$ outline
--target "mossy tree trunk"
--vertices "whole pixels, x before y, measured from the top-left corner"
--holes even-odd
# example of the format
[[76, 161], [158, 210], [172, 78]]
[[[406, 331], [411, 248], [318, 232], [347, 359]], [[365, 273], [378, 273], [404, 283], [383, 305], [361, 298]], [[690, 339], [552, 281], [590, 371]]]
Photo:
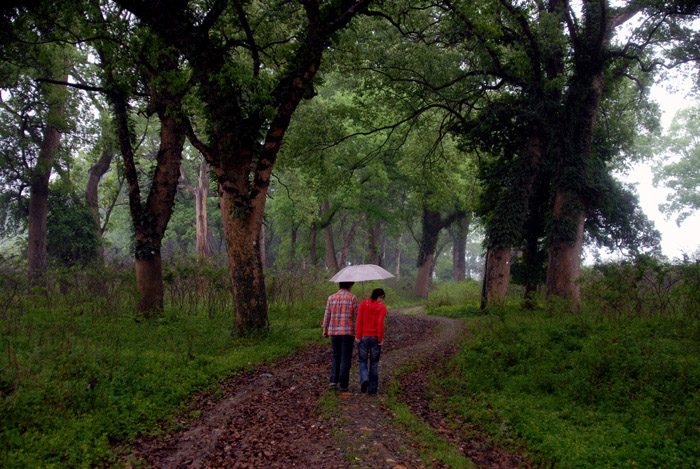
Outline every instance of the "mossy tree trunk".
[[506, 300], [510, 277], [511, 257], [511, 250], [510, 246], [500, 246], [490, 248], [487, 250], [482, 287], [482, 299], [481, 308], [483, 309], [489, 306], [500, 305], [504, 304]]

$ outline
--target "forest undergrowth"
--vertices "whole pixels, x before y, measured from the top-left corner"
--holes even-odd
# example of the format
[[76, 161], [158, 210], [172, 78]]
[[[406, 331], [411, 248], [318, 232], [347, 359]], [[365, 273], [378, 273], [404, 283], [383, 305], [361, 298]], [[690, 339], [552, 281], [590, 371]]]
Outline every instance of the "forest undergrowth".
[[[180, 258], [166, 264], [164, 274], [166, 290], [165, 310], [154, 319], [146, 320], [136, 314], [137, 293], [132, 265], [110, 265], [99, 268], [59, 269], [52, 271], [46, 287], [28, 290], [23, 269], [3, 265], [0, 274], [0, 422], [0, 467], [50, 466], [90, 466], [112, 461], [114, 444], [131, 440], [141, 434], [154, 434], [179, 409], [185, 408], [189, 397], [195, 392], [213, 388], [218, 381], [259, 364], [289, 354], [321, 339], [320, 326], [326, 297], [336, 289], [323, 272], [268, 274], [267, 283], [270, 301], [270, 328], [266, 333], [244, 338], [232, 338], [234, 315], [227, 267]], [[397, 306], [412, 301], [400, 292], [410, 290], [398, 282], [395, 289], [388, 289]]]
[[476, 283], [470, 296], [454, 284], [443, 285], [434, 291], [428, 304], [430, 313], [462, 318], [467, 322], [468, 336], [451, 362], [432, 378], [434, 405], [447, 410], [455, 420], [472, 422], [500, 441], [518, 440], [544, 463], [565, 467], [700, 467], [700, 311], [699, 307], [700, 267], [697, 262], [663, 263], [648, 258], [631, 263], [601, 265], [585, 273], [581, 284], [584, 301], [580, 309], [572, 310], [564, 304], [548, 304], [539, 298], [539, 307], [533, 310], [522, 309], [517, 302], [484, 312], [478, 310]]
[[[539, 297], [535, 310], [522, 309], [517, 285], [511, 289], [511, 303], [484, 311], [479, 310], [480, 285], [475, 281], [436, 283], [425, 307], [428, 313], [463, 318], [469, 330], [456, 355], [431, 378], [433, 404], [456, 420], [473, 422], [497, 441], [517, 441], [543, 463], [566, 467], [636, 466], [700, 466], [700, 310], [699, 306], [700, 268], [696, 262], [669, 264], [642, 258], [635, 263], [603, 265], [584, 273], [582, 284], [583, 307], [573, 310], [565, 304], [549, 304]], [[327, 295], [336, 289], [323, 272], [268, 274], [267, 284], [271, 299], [269, 332], [254, 337], [232, 338], [233, 314], [225, 267], [180, 261], [166, 264], [166, 310], [154, 319], [144, 320], [135, 314], [136, 294], [132, 268], [114, 265], [94, 270], [66, 269], [53, 271], [47, 287], [28, 291], [22, 271], [4, 267], [0, 275], [0, 397], [0, 467], [102, 465], [114, 460], [114, 445], [179, 425], [169, 420], [195, 392], [214, 389], [217, 382], [238, 372], [288, 354], [321, 339], [319, 324]], [[410, 293], [410, 279], [385, 285], [390, 308], [417, 303]], [[370, 283], [354, 290], [361, 297], [375, 286]]]

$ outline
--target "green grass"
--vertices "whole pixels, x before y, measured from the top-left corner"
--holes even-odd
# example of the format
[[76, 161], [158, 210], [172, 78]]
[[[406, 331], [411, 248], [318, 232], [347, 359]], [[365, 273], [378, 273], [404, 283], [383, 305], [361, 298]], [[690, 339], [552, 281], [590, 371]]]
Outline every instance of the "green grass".
[[220, 379], [260, 363], [292, 352], [320, 338], [319, 322], [323, 314], [323, 306], [319, 300], [282, 307], [270, 307], [270, 332], [256, 337], [234, 340], [230, 334], [234, 317], [222, 312], [211, 317], [209, 312], [181, 312], [168, 310], [159, 318], [148, 321], [137, 321], [128, 308], [112, 309], [109, 301], [92, 298], [79, 301], [72, 295], [61, 297], [28, 296], [22, 299], [10, 313], [0, 318], [1, 343], [0, 376], [0, 467], [42, 466], [47, 467], [86, 466], [100, 465], [113, 459], [112, 444], [127, 441], [142, 433], [157, 431], [157, 424], [183, 406], [194, 392], [209, 388]]
[[429, 425], [413, 414], [407, 404], [401, 401], [400, 389], [396, 380], [391, 383], [386, 399], [386, 404], [393, 413], [395, 423], [407, 430], [413, 439], [420, 447], [420, 455], [424, 463], [431, 467], [431, 461], [437, 461], [452, 468], [470, 468], [475, 467], [474, 463], [463, 455], [453, 444], [437, 435]]
[[689, 319], [663, 317], [612, 321], [598, 316], [513, 312], [508, 314], [473, 317], [467, 320], [469, 336], [450, 365], [451, 373], [443, 374], [438, 383], [445, 404], [453, 414], [478, 424], [497, 439], [519, 438], [545, 462], [561, 467], [699, 467], [700, 461], [700, 324]]

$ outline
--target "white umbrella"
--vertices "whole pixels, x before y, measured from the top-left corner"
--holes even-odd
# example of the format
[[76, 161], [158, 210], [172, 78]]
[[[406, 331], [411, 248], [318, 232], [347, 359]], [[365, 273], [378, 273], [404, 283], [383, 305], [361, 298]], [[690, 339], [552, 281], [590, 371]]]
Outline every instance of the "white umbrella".
[[345, 267], [332, 277], [330, 281], [335, 283], [344, 282], [358, 282], [374, 280], [381, 280], [394, 277], [392, 274], [380, 266], [372, 264], [364, 264], [360, 265], [357, 265]]

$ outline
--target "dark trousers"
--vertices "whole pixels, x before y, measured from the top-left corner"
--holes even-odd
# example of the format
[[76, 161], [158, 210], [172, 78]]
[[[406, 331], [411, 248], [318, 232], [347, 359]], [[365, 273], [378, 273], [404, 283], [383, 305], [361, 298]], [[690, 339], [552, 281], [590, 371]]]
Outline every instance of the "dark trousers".
[[360, 382], [369, 381], [368, 393], [376, 393], [378, 386], [379, 361], [381, 353], [381, 347], [378, 342], [378, 338], [374, 336], [363, 337], [358, 345], [358, 350], [360, 377]]
[[332, 365], [330, 382], [338, 384], [341, 389], [347, 389], [349, 385], [349, 375], [351, 366], [354, 343], [354, 335], [331, 335], [332, 353]]

